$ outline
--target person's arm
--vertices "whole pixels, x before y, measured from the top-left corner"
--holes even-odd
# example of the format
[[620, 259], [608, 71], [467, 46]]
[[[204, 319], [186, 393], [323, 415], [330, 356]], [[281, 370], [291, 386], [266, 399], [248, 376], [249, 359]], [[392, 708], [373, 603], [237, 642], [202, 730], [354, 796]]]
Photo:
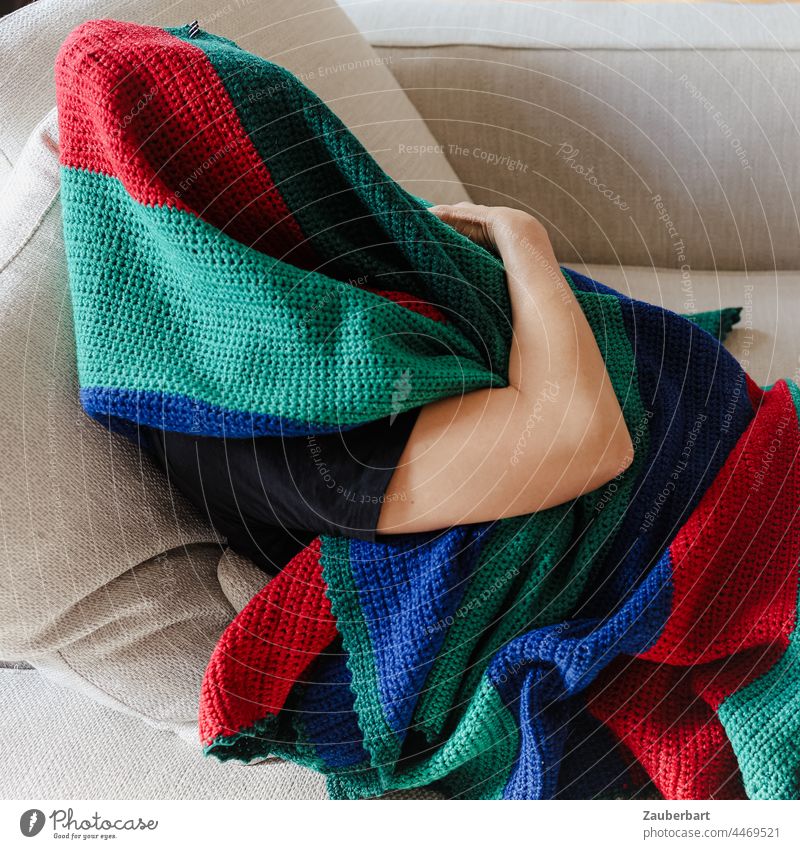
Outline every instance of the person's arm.
[[432, 403], [422, 408], [386, 493], [376, 529], [384, 534], [424, 531], [527, 514], [565, 502], [606, 483], [632, 463], [633, 445], [593, 333], [559, 267], [544, 227], [535, 218], [514, 209], [459, 205], [433, 207], [430, 211], [475, 241], [499, 253], [506, 269], [512, 311], [513, 337], [509, 362], [509, 387], [476, 391]]

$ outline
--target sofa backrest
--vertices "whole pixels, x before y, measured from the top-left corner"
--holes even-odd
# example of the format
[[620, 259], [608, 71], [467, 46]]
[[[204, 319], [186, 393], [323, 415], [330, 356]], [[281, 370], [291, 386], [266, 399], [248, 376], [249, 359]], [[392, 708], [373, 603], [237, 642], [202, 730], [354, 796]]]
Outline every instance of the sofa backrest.
[[675, 4], [468, 2], [428, 2], [424, 0], [341, 0], [343, 6], [392, 70], [440, 142], [453, 167], [477, 202], [522, 206], [540, 217], [548, 226], [561, 260], [703, 269], [800, 269], [800, 226], [796, 201], [800, 191], [800, 12], [793, 5]]

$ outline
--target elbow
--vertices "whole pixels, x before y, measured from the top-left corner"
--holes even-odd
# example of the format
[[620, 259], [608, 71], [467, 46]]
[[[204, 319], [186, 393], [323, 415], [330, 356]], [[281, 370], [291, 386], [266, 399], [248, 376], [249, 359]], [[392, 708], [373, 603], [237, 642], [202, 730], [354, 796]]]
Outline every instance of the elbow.
[[609, 442], [609, 452], [614, 473], [611, 477], [615, 477], [628, 469], [634, 461], [634, 449], [630, 434], [623, 419], [621, 417], [619, 427]]
[[614, 396], [599, 403], [593, 398], [575, 399], [553, 425], [555, 436], [534, 475], [527, 464], [518, 464], [520, 478], [514, 489], [515, 497], [504, 503], [503, 515], [494, 518], [531, 513], [567, 502], [602, 487], [625, 472], [634, 461], [634, 446], [618, 402]]
[[566, 418], [573, 426], [561, 430], [565, 438], [562, 447], [569, 459], [569, 476], [575, 488], [582, 494], [601, 487], [620, 475], [631, 466], [634, 458], [634, 446], [620, 405], [616, 396], [608, 385], [602, 393], [589, 388], [572, 399]]
[[616, 403], [616, 409], [611, 414], [595, 416], [592, 426], [585, 435], [583, 455], [585, 464], [584, 468], [590, 473], [590, 479], [587, 483], [586, 492], [598, 488], [625, 472], [631, 465], [634, 459], [634, 446], [621, 410]]
[[[619, 416], [606, 417], [595, 414], [569, 435], [564, 431], [561, 438], [548, 453], [549, 469], [541, 478], [537, 475], [530, 476], [520, 484], [518, 497], [504, 515], [516, 515], [533, 512], [567, 502], [601, 488], [624, 473], [632, 464], [634, 457], [634, 448], [626, 425], [620, 411]], [[551, 483], [542, 485], [544, 480]]]

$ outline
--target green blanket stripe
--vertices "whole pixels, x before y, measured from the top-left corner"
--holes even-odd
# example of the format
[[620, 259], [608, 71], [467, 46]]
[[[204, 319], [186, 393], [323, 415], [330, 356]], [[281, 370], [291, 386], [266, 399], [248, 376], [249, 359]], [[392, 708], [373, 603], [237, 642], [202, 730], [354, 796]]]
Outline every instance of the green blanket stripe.
[[739, 323], [742, 307], [727, 307], [719, 309], [690, 314], [681, 314], [683, 318], [688, 319], [723, 343], [735, 324]]
[[[449, 395], [505, 382], [480, 364], [482, 357], [454, 326], [440, 324], [382, 297], [317, 273], [310, 274], [245, 247], [190, 213], [170, 208], [142, 206], [131, 199], [118, 179], [64, 167], [62, 181], [67, 237], [74, 246], [80, 243], [69, 231], [82, 227], [81, 251], [71, 250], [69, 260], [76, 325], [79, 375], [82, 386], [99, 386], [182, 394], [235, 410], [276, 415], [296, 420], [351, 425], [410, 409]], [[167, 300], [171, 321], [191, 327], [199, 320], [184, 292], [189, 290], [204, 307], [203, 326], [191, 334], [171, 334], [161, 309], [138, 302], [139, 297]], [[130, 289], [126, 280], [143, 274], [155, 282], [149, 289]], [[285, 375], [299, 373], [307, 391], [300, 394]], [[101, 310], [109, 317], [100, 334], [92, 318]], [[188, 228], [195, 234], [191, 243], [171, 236]], [[410, 376], [400, 394], [396, 388], [405, 370]], [[260, 381], [241, 381], [241, 374], [260, 374]], [[303, 317], [317, 304], [324, 304], [305, 321]], [[109, 255], [117, 259], [112, 269], [106, 261]]]
[[428, 760], [404, 772], [399, 780], [405, 788], [429, 783], [438, 776], [446, 775], [435, 784], [449, 797], [496, 799], [501, 797], [515, 764], [519, 747], [519, 732], [516, 719], [505, 705], [491, 681], [485, 675], [479, 683], [468, 708], [445, 743], [431, 755]]
[[389, 782], [378, 787], [360, 775], [338, 775], [330, 777], [328, 785], [330, 794], [336, 798], [358, 799], [364, 796], [428, 785], [450, 798], [464, 797], [482, 799], [500, 799], [514, 765], [519, 745], [519, 734], [515, 719], [502, 702], [495, 688], [485, 677], [481, 682], [469, 709], [447, 740], [420, 764], [403, 768], [402, 761], [398, 765], [398, 773], [384, 778]]
[[[781, 658], [769, 671], [723, 701], [718, 710], [718, 716], [730, 740], [739, 765], [747, 795], [751, 799], [798, 799], [800, 792], [800, 595], [794, 629], [790, 635], [788, 647]], [[798, 417], [800, 419], [800, 390], [791, 380], [787, 382]]]
[[[267, 167], [278, 190], [318, 256], [335, 258], [318, 269], [339, 279], [357, 279], [363, 276], [365, 267], [370, 269], [370, 275], [381, 288], [409, 289], [409, 277], [415, 274], [397, 245], [388, 241], [366, 206], [361, 203], [362, 217], [352, 217], [350, 204], [341, 203], [341, 195], [350, 193], [351, 189], [334, 160], [324, 152], [322, 141], [305, 136], [297, 119], [298, 111], [317, 108], [317, 98], [310, 93], [299, 104], [297, 80], [291, 73], [278, 66], [271, 68], [269, 78], [265, 80], [263, 60], [242, 52], [226, 39], [206, 33], [190, 39], [183, 28], [170, 31], [186, 42], [203, 50], [216, 71], [233, 103], [240, 121]], [[313, 176], [316, 185], [325, 187], [325, 192], [308, 193], [308, 177]], [[275, 151], [275, 137], [282, 139], [282, 149]]]
[[374, 770], [353, 774], [335, 774], [329, 780], [329, 792], [339, 798], [355, 798], [429, 784], [446, 772], [447, 795], [457, 795], [479, 786], [488, 799], [498, 797], [512, 768], [519, 743], [518, 730], [514, 718], [502, 703], [495, 689], [487, 679], [479, 687], [458, 726], [445, 744], [422, 762], [411, 767], [404, 767], [400, 743], [386, 722], [378, 696], [377, 677], [367, 629], [349, 566], [349, 540], [325, 537], [323, 541], [321, 561], [326, 582], [333, 591], [329, 597], [336, 600], [333, 611], [348, 659], [360, 729]]
[[[511, 339], [509, 296], [500, 260], [433, 216], [420, 214], [427, 206], [390, 178], [374, 161], [354, 135], [320, 99], [284, 69], [243, 53], [233, 42], [203, 32], [190, 42], [204, 51], [220, 77], [235, 106], [239, 118], [265, 160], [293, 212], [301, 209], [305, 235], [319, 241], [324, 256], [339, 256], [323, 252], [336, 249], [352, 259], [349, 277], [363, 275], [376, 259], [382, 270], [372, 282], [380, 288], [394, 288], [423, 297], [438, 306], [458, 304], [458, 312], [449, 315], [479, 353], [480, 361], [497, 374], [505, 376]], [[300, 111], [312, 138], [291, 136], [278, 156], [273, 153], [275, 132], [288, 132]], [[324, 168], [323, 175], [336, 187], [322, 198], [316, 188], [324, 183], [315, 182], [313, 191], [298, 194], [310, 168]], [[347, 226], [342, 223], [342, 208], [357, 200], [366, 217]], [[469, 281], [475, 270], [476, 256], [495, 273], [482, 275], [480, 289]], [[286, 110], [288, 117], [276, 127], [276, 108]], [[326, 239], [345, 239], [337, 248], [326, 243]], [[170, 31], [187, 41], [186, 28]], [[330, 221], [339, 221], [341, 226], [329, 230]]]
[[213, 755], [216, 759], [223, 761], [231, 760], [247, 762], [266, 757], [279, 757], [320, 772], [326, 767], [316, 754], [312, 747], [305, 745], [292, 719], [284, 716], [268, 715], [250, 727], [228, 736], [221, 736], [205, 746], [203, 750], [204, 757]]

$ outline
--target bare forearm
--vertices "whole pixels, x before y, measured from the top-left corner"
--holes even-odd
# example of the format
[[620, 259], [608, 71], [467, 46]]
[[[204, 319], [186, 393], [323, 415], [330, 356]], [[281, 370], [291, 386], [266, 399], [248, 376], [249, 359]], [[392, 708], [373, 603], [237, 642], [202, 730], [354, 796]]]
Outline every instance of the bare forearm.
[[565, 502], [607, 482], [633, 459], [630, 438], [600, 352], [588, 322], [561, 272], [544, 228], [531, 217], [514, 210], [460, 205], [436, 208], [436, 213], [470, 238], [499, 253], [506, 269], [513, 323], [507, 388], [480, 390], [458, 398], [444, 399], [423, 407], [389, 486], [377, 529], [383, 533], [423, 531], [460, 523], [489, 521], [531, 512]]
[[561, 272], [544, 228], [531, 217], [512, 212], [495, 227], [497, 246], [505, 265], [513, 316], [513, 338], [509, 361], [509, 383], [526, 398], [538, 397], [549, 387], [561, 396], [561, 407], [583, 417], [588, 409], [601, 416], [620, 416], [621, 412], [601, 354], [590, 326], [571, 289]]

